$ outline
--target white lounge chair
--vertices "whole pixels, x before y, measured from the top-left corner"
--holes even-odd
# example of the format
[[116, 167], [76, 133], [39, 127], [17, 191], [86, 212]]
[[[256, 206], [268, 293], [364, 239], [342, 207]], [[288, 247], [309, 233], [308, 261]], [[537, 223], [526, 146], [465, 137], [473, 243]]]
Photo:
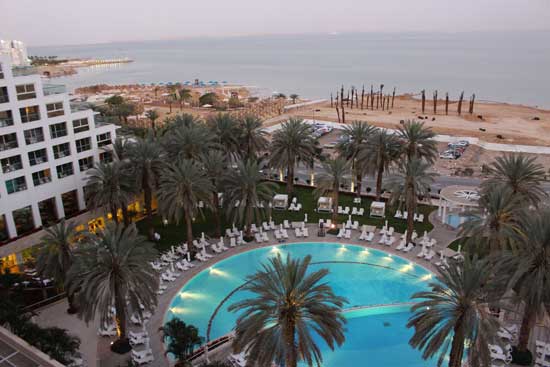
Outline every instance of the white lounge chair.
[[182, 259], [182, 261], [181, 261], [183, 265], [189, 268], [195, 267], [195, 264], [194, 264], [190, 262], [186, 259], [184, 259], [186, 258]]
[[416, 221], [420, 222], [424, 222], [424, 214], [419, 214], [417, 219], [419, 219]]
[[176, 280], [176, 278], [171, 276], [166, 273], [162, 273], [161, 276], [161, 278], [163, 281], [172, 282]]
[[258, 229], [255, 223], [252, 223], [251, 225], [251, 229], [252, 233], [254, 233], [258, 232]]
[[358, 212], [356, 207], [352, 207], [352, 213], [350, 214], [355, 215], [359, 214], [358, 213]]
[[270, 227], [268, 223], [264, 221], [262, 224], [263, 230], [265, 231], [269, 231], [270, 229]]
[[352, 229], [357, 230], [359, 229], [359, 223], [358, 221], [354, 221], [351, 226]]
[[350, 208], [346, 206], [344, 209], [343, 214], [348, 215], [350, 212]]
[[374, 232], [369, 232], [367, 235], [366, 240], [367, 242], [371, 242], [374, 238], [375, 234]]
[[361, 240], [365, 241], [367, 237], [368, 234], [367, 234], [366, 230], [363, 230], [360, 235], [359, 238], [359, 240]]
[[280, 230], [275, 230], [274, 233], [275, 238], [278, 242], [282, 242], [283, 240], [282, 234], [278, 231]]
[[301, 232], [300, 228], [295, 228], [295, 235], [297, 238], [302, 237], [302, 230]]
[[408, 243], [403, 250], [403, 251], [407, 253], [409, 252], [415, 247], [413, 243]]
[[261, 237], [260, 233], [255, 233], [254, 235], [256, 242], [261, 243], [263, 242], [263, 238]]
[[310, 237], [309, 236], [308, 228], [307, 227], [303, 227], [302, 230], [302, 236], [308, 238], [306, 237]]
[[433, 250], [429, 250], [429, 251], [425, 257], [424, 257], [427, 261], [431, 261], [436, 254], [437, 253]]
[[388, 246], [392, 246], [392, 245], [395, 241], [395, 237], [391, 236], [387, 236], [386, 238], [385, 245]]
[[362, 207], [360, 208], [359, 209], [357, 215], [360, 216], [364, 216], [364, 208]]
[[235, 236], [233, 232], [230, 230], [232, 229], [226, 228], [226, 234], [229, 238], [233, 238]]
[[283, 227], [284, 229], [288, 229], [290, 228], [290, 224], [289, 224], [288, 220], [284, 220], [283, 223]]
[[137, 355], [133, 354], [136, 352], [133, 350], [132, 351], [132, 359], [135, 363], [139, 365], [153, 362], [154, 360], [154, 358], [152, 352], [142, 355]]
[[351, 239], [351, 230], [348, 229], [346, 230], [344, 235], [345, 239]]
[[210, 260], [201, 253], [199, 252], [195, 255], [196, 259], [197, 259], [202, 262], [208, 262], [206, 261]]
[[216, 253], [221, 253], [223, 252], [221, 248], [219, 248], [216, 244], [212, 244], [211, 247], [212, 250]]
[[263, 242], [269, 242], [269, 238], [267, 234], [267, 232], [262, 232], [262, 234], [261, 234]]
[[275, 230], [276, 228], [275, 222], [273, 220], [269, 222], [269, 226], [271, 230]]
[[386, 240], [386, 236], [384, 232], [379, 239], [378, 243], [381, 244], [385, 243]]
[[338, 214], [343, 214], [343, 210], [342, 206], [338, 206]]
[[395, 218], [399, 219], [403, 217], [403, 215], [401, 211], [399, 210], [397, 210], [394, 216], [394, 218]]
[[230, 247], [236, 247], [237, 245], [236, 239], [235, 237], [231, 237], [230, 240], [230, 244], [229, 242]]
[[188, 269], [189, 268], [185, 266], [180, 262], [176, 262], [175, 265], [177, 269], [183, 271], [187, 271]]
[[396, 247], [396, 250], [400, 251], [404, 249], [406, 246], [406, 242], [405, 238], [402, 237], [400, 244]]
[[337, 238], [341, 238], [343, 237], [345, 233], [345, 229], [343, 228], [341, 228], [338, 233], [337, 236]]

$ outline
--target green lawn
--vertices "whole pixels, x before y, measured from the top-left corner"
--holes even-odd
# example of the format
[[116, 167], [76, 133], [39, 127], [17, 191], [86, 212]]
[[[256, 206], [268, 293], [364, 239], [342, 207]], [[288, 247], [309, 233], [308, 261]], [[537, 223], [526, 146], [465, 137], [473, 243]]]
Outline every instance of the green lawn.
[[[308, 223], [317, 223], [320, 218], [326, 219], [331, 218], [331, 214], [327, 213], [319, 213], [315, 212], [317, 203], [312, 189], [307, 187], [295, 187], [295, 194], [298, 198], [298, 202], [302, 204], [302, 210], [299, 212], [272, 210], [271, 214], [274, 220], [277, 224], [281, 223], [285, 219], [292, 221], [303, 221], [305, 213], [308, 213]], [[352, 207], [362, 207], [366, 210], [363, 217], [357, 216], [353, 216], [353, 221], [357, 220], [361, 224], [374, 225], [381, 228], [386, 220], [388, 220], [389, 226], [393, 226], [397, 232], [402, 233], [406, 230], [406, 221], [402, 219], [394, 219], [395, 209], [386, 207], [386, 219], [368, 217], [372, 199], [364, 197], [362, 197], [362, 204], [353, 204], [354, 195], [348, 194], [341, 194], [339, 200], [339, 205], [343, 207], [347, 206]], [[177, 225], [173, 224], [163, 225], [160, 216], [154, 216], [154, 223], [155, 229], [161, 236], [161, 240], [158, 245], [159, 250], [164, 250], [185, 240], [186, 234], [184, 222]], [[193, 226], [193, 232], [195, 237], [200, 236], [201, 232], [205, 232], [205, 234], [212, 237], [214, 234], [214, 221], [210, 211], [204, 209], [202, 217], [198, 217]], [[425, 231], [430, 231], [433, 227], [428, 218], [429, 213], [436, 207], [421, 205], [418, 212], [424, 214], [425, 218], [423, 223], [415, 222], [415, 229], [420, 235]], [[136, 224], [141, 233], [146, 234], [145, 221], [141, 221]], [[223, 231], [233, 223], [225, 218], [225, 216], [222, 220], [222, 225]], [[285, 193], [285, 186], [281, 184], [276, 191], [279, 193]], [[348, 215], [339, 215], [340, 222], [344, 222], [348, 220]]]

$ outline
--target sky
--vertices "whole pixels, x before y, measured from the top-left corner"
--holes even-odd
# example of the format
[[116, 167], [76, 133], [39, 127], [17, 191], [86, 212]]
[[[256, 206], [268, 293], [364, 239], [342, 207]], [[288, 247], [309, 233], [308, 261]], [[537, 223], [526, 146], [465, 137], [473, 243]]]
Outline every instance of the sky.
[[251, 35], [350, 32], [453, 32], [507, 30], [550, 30], [550, 0], [314, 0], [128, 0], [0, 0], [0, 39], [18, 39], [32, 46], [83, 44], [128, 41], [177, 39], [207, 36], [221, 37]]

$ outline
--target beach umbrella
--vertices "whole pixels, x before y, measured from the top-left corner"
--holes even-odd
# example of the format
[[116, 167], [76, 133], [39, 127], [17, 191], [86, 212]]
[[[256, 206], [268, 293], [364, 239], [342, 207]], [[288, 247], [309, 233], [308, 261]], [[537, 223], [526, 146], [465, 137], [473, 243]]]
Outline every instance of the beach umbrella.
[[283, 229], [283, 225], [281, 222], [280, 227], [281, 232]]
[[190, 252], [187, 252], [187, 258], [188, 262], [191, 262]]
[[172, 272], [175, 272], [173, 261], [170, 261], [170, 268]]
[[458, 247], [457, 252], [460, 253], [461, 251], [461, 244], [459, 244]]
[[385, 228], [388, 228], [388, 220], [386, 220], [385, 223]]
[[308, 214], [306, 213], [305, 215], [304, 222], [307, 223], [308, 221]]
[[201, 238], [204, 242], [205, 239], [205, 235], [203, 231], [201, 234]]
[[351, 213], [348, 217], [348, 221], [351, 222], [352, 221], [352, 217]]

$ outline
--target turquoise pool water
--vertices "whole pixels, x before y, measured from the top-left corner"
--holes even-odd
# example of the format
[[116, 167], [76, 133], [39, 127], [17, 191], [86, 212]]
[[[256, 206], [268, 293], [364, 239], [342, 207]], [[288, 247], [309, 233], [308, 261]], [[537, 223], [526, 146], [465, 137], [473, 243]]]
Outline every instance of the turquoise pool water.
[[[349, 302], [345, 308], [361, 307], [344, 313], [348, 321], [346, 327], [346, 341], [342, 347], [332, 352], [323, 342], [318, 342], [322, 350], [325, 367], [344, 367], [360, 366], [425, 367], [435, 366], [435, 362], [422, 360], [419, 352], [409, 347], [408, 341], [413, 332], [405, 326], [410, 315], [408, 303], [412, 294], [425, 289], [432, 276], [427, 270], [404, 259], [378, 250], [364, 248], [360, 246], [329, 243], [302, 243], [283, 245], [252, 250], [226, 259], [201, 272], [188, 282], [174, 298], [165, 316], [165, 321], [177, 317], [199, 328], [201, 335], [205, 336], [209, 319], [222, 300], [236, 288], [243, 284], [247, 275], [253, 274], [264, 261], [277, 254], [299, 257], [312, 255], [312, 269], [329, 268], [330, 274], [326, 277], [336, 294], [346, 297]], [[250, 295], [238, 290], [223, 305], [212, 322], [211, 340], [227, 334], [234, 328], [237, 315], [226, 311], [229, 305]], [[379, 306], [389, 304], [403, 304], [392, 306]]]

